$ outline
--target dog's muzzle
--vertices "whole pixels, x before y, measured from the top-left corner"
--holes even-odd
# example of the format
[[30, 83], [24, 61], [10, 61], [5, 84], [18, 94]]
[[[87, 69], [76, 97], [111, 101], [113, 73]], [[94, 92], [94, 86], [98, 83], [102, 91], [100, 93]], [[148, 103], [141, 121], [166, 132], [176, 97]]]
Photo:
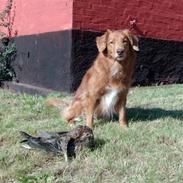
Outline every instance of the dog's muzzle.
[[125, 54], [123, 49], [117, 49], [116, 54], [116, 59], [114, 60], [119, 61], [123, 61], [125, 57]]

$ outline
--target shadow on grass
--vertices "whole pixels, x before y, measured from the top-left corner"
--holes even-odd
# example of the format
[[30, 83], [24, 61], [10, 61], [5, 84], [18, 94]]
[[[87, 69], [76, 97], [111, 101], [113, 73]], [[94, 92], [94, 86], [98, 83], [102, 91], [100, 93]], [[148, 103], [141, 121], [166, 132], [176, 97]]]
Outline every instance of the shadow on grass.
[[[140, 121], [149, 122], [157, 119], [161, 119], [169, 117], [176, 119], [178, 119], [183, 120], [183, 110], [166, 110], [159, 108], [155, 108], [147, 109], [138, 107], [136, 108], [128, 108], [127, 111], [127, 121], [132, 121], [134, 123]], [[100, 126], [110, 122], [118, 122], [119, 119], [117, 115], [116, 115], [111, 119], [98, 119], [96, 123], [96, 126]]]
[[141, 121], [149, 121], [153, 120], [160, 119], [168, 117], [172, 117], [171, 118], [183, 120], [183, 110], [165, 110], [160, 108], [156, 108], [146, 109], [138, 107], [139, 108], [128, 108], [127, 111], [127, 120], [130, 121], [136, 122]]
[[96, 138], [95, 139], [95, 143], [92, 150], [100, 149], [105, 145], [106, 141], [102, 139]]

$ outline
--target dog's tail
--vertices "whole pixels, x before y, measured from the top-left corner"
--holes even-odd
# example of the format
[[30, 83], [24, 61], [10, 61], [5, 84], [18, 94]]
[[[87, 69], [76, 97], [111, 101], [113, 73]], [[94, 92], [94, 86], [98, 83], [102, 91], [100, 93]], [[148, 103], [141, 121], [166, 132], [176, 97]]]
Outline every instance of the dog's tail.
[[50, 98], [46, 100], [46, 105], [49, 106], [58, 107], [58, 108], [62, 106], [69, 106], [69, 103], [59, 98]]

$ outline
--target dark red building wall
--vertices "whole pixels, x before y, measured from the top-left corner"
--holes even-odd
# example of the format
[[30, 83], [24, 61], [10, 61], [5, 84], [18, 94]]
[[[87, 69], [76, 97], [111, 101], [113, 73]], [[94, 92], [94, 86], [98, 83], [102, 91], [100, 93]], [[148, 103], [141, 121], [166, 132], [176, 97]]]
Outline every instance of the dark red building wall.
[[[13, 27], [13, 35], [15, 32], [19, 35], [29, 35], [71, 29], [77, 29], [97, 31], [102, 31], [108, 28], [114, 29], [131, 28], [130, 21], [135, 20], [134, 27], [134, 32], [145, 37], [158, 38], [162, 39], [183, 41], [183, 4], [182, 0], [153, 0], [149, 1], [145, 0], [78, 0], [33, 0], [29, 1], [21, 0], [14, 0], [12, 12], [10, 16], [14, 16]], [[8, 0], [1, 0], [0, 9], [1, 11]]]
[[115, 29], [132, 28], [129, 22], [134, 20], [134, 24], [133, 29], [136, 34], [147, 37], [171, 40], [183, 41], [183, 0], [120, 0], [75, 0], [73, 6], [73, 29], [80, 29], [98, 31], [102, 31], [108, 28]]

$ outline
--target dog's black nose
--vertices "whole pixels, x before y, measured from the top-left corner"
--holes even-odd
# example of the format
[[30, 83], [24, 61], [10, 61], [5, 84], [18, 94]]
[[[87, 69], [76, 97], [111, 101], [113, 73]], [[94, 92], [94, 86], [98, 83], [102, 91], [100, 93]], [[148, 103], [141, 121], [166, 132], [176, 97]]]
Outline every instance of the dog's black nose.
[[117, 53], [118, 55], [122, 55], [124, 51], [122, 50], [124, 49], [117, 49]]

